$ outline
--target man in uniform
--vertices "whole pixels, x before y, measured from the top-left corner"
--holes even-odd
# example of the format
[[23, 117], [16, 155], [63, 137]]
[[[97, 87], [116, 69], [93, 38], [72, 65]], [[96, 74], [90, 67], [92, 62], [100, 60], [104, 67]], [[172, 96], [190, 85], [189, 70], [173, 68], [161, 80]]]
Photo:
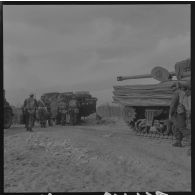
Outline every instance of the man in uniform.
[[52, 118], [51, 107], [49, 100], [47, 99], [45, 99], [45, 103], [47, 110], [48, 118], [47, 116], [48, 121], [48, 125], [50, 126], [54, 125], [52, 124], [52, 120], [51, 116]]
[[191, 85], [190, 80], [186, 82], [183, 86], [185, 89], [185, 95], [183, 100], [183, 104], [185, 109], [186, 119], [186, 133], [185, 135], [187, 139], [189, 146], [188, 155], [191, 155]]
[[72, 96], [71, 100], [69, 102], [69, 110], [70, 118], [70, 122], [72, 125], [76, 125], [76, 123], [80, 122], [78, 121], [79, 117], [79, 106], [77, 98], [74, 96]]
[[67, 109], [67, 105], [62, 95], [61, 95], [58, 102], [58, 112], [60, 121], [59, 122], [61, 125], [65, 125], [66, 123], [66, 117]]
[[37, 112], [40, 123], [41, 127], [46, 127], [47, 117], [48, 116], [47, 112], [47, 108], [44, 101], [44, 96], [41, 96], [41, 97], [37, 104], [38, 104], [38, 111], [37, 109], [38, 113]]
[[176, 140], [176, 141], [173, 145], [173, 146], [178, 147], [182, 147], [182, 141], [183, 137], [186, 137], [189, 141], [189, 143], [191, 138], [190, 133], [189, 120], [191, 121], [190, 116], [191, 118], [191, 94], [189, 94], [190, 85], [190, 81], [186, 81], [185, 83], [183, 82], [177, 84], [177, 86], [173, 86], [174, 88], [174, 94], [171, 102], [169, 114], [169, 118], [173, 123], [174, 129], [174, 133]]
[[29, 97], [30, 98], [28, 98], [24, 101], [24, 105], [23, 107], [25, 115], [25, 119], [26, 125], [25, 124], [27, 131], [32, 131], [33, 124], [34, 122], [34, 118], [37, 106], [37, 102], [35, 98], [34, 99], [34, 94], [31, 93]]
[[26, 105], [27, 101], [27, 100], [26, 98], [22, 107], [22, 124], [25, 124], [25, 128], [27, 129], [27, 116], [26, 111], [24, 106]]
[[63, 125], [63, 127], [66, 123], [66, 119], [67, 107], [66, 102], [62, 101], [60, 105], [60, 109], [61, 119], [61, 125]]

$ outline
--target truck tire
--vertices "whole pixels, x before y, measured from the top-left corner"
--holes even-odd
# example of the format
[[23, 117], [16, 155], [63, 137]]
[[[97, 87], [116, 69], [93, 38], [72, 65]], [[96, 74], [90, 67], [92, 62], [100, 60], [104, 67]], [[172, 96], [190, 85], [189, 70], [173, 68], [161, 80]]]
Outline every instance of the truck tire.
[[7, 129], [11, 127], [13, 120], [13, 114], [12, 113], [8, 111], [4, 116], [4, 129]]

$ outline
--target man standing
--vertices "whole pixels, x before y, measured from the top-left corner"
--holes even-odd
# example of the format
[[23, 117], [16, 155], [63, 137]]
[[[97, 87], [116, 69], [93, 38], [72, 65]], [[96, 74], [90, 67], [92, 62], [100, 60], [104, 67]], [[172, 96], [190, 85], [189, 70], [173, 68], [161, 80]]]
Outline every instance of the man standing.
[[64, 126], [66, 124], [66, 120], [67, 106], [65, 101], [64, 100], [60, 100], [62, 101], [59, 103], [59, 112], [61, 117], [60, 124]]
[[34, 94], [30, 94], [29, 98], [27, 98], [24, 102], [24, 106], [23, 106], [25, 114], [25, 118], [26, 126], [27, 131], [32, 131], [33, 124], [34, 122], [34, 118], [37, 106], [37, 102], [35, 98], [34, 99]]
[[173, 146], [178, 147], [182, 147], [183, 131], [186, 127], [186, 121], [185, 123], [186, 118], [184, 108], [180, 102], [178, 101], [182, 98], [179, 97], [183, 96], [183, 92], [179, 83], [177, 83], [176, 86], [174, 84], [173, 89], [174, 93], [172, 99], [169, 112], [169, 119], [172, 121], [174, 129], [174, 133], [176, 140], [176, 141], [173, 145]]
[[54, 125], [52, 123], [52, 116], [51, 109], [51, 105], [48, 99], [45, 99], [45, 104], [47, 109], [47, 113], [48, 117], [47, 115], [48, 123], [49, 127], [50, 126]]
[[25, 124], [25, 128], [27, 129], [27, 113], [26, 115], [27, 111], [26, 112], [25, 108], [24, 106], [27, 104], [27, 100], [26, 98], [22, 107], [22, 124]]
[[169, 118], [173, 123], [174, 129], [174, 133], [176, 140], [176, 141], [173, 145], [173, 146], [178, 147], [182, 147], [182, 141], [183, 137], [187, 137], [189, 139], [190, 136], [191, 138], [189, 131], [190, 131], [189, 126], [189, 120], [191, 116], [191, 94], [185, 92], [189, 91], [190, 86], [190, 82], [186, 82], [184, 83], [178, 83], [177, 86], [173, 86], [174, 88], [174, 94], [171, 102], [169, 114]]
[[41, 127], [44, 127], [45, 129], [48, 116], [47, 109], [47, 108], [44, 101], [44, 96], [41, 96], [41, 98], [38, 102], [37, 105], [38, 103], [38, 111], [37, 109], [38, 113], [37, 112], [38, 116]]
[[69, 110], [70, 118], [70, 122], [72, 125], [76, 125], [78, 123], [79, 115], [80, 114], [79, 111], [79, 106], [77, 98], [74, 96], [73, 96], [69, 102]]
[[183, 104], [185, 109], [186, 119], [186, 127], [185, 136], [187, 139], [187, 141], [189, 145], [188, 155], [191, 155], [191, 85], [190, 80], [185, 83], [184, 83], [183, 87], [185, 88], [185, 95], [183, 99]]

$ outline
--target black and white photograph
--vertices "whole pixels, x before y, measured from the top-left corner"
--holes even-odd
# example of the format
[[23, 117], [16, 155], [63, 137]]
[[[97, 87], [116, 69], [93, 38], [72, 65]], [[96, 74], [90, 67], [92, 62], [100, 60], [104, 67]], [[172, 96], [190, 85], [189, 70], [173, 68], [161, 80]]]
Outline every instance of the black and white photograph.
[[3, 136], [4, 142], [3, 146], [4, 156], [3, 169], [4, 179], [4, 193], [23, 193], [27, 192], [42, 193], [69, 192], [103, 192], [108, 195], [112, 192], [156, 192], [163, 194], [169, 192], [191, 192], [192, 187], [191, 174], [191, 4], [186, 3], [130, 3], [103, 3], [99, 2], [77, 3], [34, 2], [30, 4], [26, 1], [18, 3], [1, 2], [1, 35], [3, 46]]

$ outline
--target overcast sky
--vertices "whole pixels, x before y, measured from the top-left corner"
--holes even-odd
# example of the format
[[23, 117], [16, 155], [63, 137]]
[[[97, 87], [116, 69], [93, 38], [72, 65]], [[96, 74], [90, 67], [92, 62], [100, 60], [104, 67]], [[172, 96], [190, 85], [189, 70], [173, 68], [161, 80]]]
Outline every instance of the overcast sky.
[[145, 83], [145, 80], [140, 80], [120, 82], [116, 82], [116, 77], [120, 75], [129, 75], [150, 73], [151, 69], [156, 66], [162, 66], [173, 72], [175, 63], [190, 56], [190, 5], [14, 5], [3, 5], [4, 45], [4, 87], [6, 91], [7, 100], [14, 105], [21, 105], [30, 92], [35, 92], [37, 99], [42, 93], [49, 92], [59, 92], [79, 90], [89, 90], [94, 96], [98, 97], [98, 104], [110, 101], [112, 101], [112, 86], [118, 84]]

